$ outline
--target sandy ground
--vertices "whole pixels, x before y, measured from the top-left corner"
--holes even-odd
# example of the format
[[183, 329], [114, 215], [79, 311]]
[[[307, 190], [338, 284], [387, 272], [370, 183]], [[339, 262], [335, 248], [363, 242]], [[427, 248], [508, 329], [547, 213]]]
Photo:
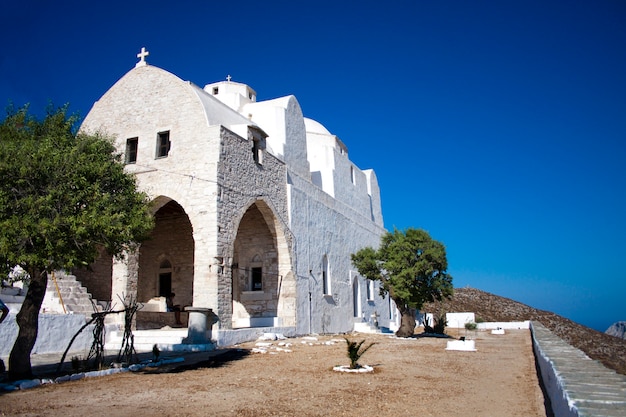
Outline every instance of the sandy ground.
[[[345, 341], [339, 336], [319, 336], [317, 342], [300, 338], [283, 341], [292, 345], [277, 346], [280, 341], [275, 341], [267, 353], [250, 353], [255, 343], [246, 343], [223, 355], [209, 357], [205, 354], [196, 354], [199, 359], [157, 368], [146, 368], [143, 372], [119, 374], [39, 387], [0, 395], [0, 416], [174, 416], [380, 416], [395, 415], [444, 416], [491, 416], [528, 417], [546, 415], [543, 396], [537, 379], [529, 330], [513, 330], [502, 336], [479, 332], [466, 335], [476, 340], [477, 352], [445, 351], [447, 340], [434, 338], [399, 339], [383, 335], [350, 335], [351, 339], [377, 343], [361, 358], [360, 363], [374, 366], [375, 371], [367, 374], [349, 374], [332, 371], [333, 366], [348, 364]], [[457, 337], [465, 334], [465, 330], [450, 330], [451, 336]]]

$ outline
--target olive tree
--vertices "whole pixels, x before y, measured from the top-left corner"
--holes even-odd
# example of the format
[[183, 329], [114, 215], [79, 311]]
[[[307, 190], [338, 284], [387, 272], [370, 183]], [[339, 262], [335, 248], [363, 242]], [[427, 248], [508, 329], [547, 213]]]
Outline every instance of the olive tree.
[[77, 116], [67, 114], [67, 106], [57, 108], [49, 107], [45, 118], [36, 118], [26, 106], [21, 108], [9, 107], [7, 115], [0, 125], [0, 267], [4, 273], [18, 264], [30, 275], [30, 282], [22, 307], [16, 316], [19, 332], [9, 357], [9, 378], [20, 379], [32, 376], [30, 354], [37, 338], [39, 312], [45, 293], [49, 273], [58, 269], [69, 269], [87, 266], [97, 258], [98, 248], [104, 248], [113, 256], [119, 256], [147, 237], [153, 225], [146, 195], [137, 191], [136, 179], [125, 172], [121, 155], [117, 153], [112, 141], [98, 134], [77, 133]]
[[380, 290], [382, 296], [388, 294], [392, 298], [401, 314], [401, 326], [395, 334], [400, 337], [409, 337], [413, 335], [416, 323], [414, 314], [427, 302], [436, 301], [453, 295], [452, 277], [447, 273], [447, 260], [445, 246], [441, 243], [432, 239], [425, 230], [410, 228], [403, 232], [396, 229], [392, 232], [388, 232], [381, 237], [380, 247], [376, 250], [371, 247], [363, 248], [351, 256], [354, 265], [362, 276], [371, 280], [377, 280], [381, 282]]

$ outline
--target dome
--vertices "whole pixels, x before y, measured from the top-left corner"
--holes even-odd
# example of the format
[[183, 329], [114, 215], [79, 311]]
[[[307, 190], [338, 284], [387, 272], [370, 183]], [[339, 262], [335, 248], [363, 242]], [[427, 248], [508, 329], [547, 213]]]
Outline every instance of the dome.
[[312, 119], [304, 117], [304, 121], [306, 130], [308, 132], [325, 135], [331, 135], [331, 133], [320, 123]]

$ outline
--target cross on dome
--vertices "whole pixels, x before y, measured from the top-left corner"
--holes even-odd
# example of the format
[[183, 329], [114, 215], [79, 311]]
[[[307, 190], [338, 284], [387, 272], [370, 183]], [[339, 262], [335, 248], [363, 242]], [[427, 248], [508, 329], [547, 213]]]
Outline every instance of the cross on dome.
[[143, 66], [147, 65], [147, 61], [146, 63], [145, 59], [148, 55], [149, 57], [149, 53], [144, 46], [143, 48], [142, 46], [141, 51], [138, 55], [137, 53], [137, 58], [140, 58], [140, 60], [136, 65], [136, 67]]
[[228, 76], [226, 77], [228, 82], [230, 82], [232, 77], [230, 75], [226, 75]]

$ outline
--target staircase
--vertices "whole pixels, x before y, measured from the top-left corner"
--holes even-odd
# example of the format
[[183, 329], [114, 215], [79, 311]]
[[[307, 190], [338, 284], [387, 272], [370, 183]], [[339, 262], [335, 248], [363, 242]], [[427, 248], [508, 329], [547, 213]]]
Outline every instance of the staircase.
[[[61, 271], [55, 273], [56, 281], [49, 274], [46, 292], [41, 309], [41, 313], [57, 313], [82, 314], [90, 318], [94, 310], [92, 303], [92, 297], [76, 278], [74, 275], [68, 275]], [[98, 310], [102, 310], [95, 300], [93, 300]], [[60, 302], [62, 297], [63, 304]], [[64, 312], [63, 305], [66, 307]]]
[[353, 332], [364, 333], [379, 333], [382, 331], [373, 325], [370, 323], [365, 321], [361, 318], [357, 318], [355, 317], [354, 319]]

